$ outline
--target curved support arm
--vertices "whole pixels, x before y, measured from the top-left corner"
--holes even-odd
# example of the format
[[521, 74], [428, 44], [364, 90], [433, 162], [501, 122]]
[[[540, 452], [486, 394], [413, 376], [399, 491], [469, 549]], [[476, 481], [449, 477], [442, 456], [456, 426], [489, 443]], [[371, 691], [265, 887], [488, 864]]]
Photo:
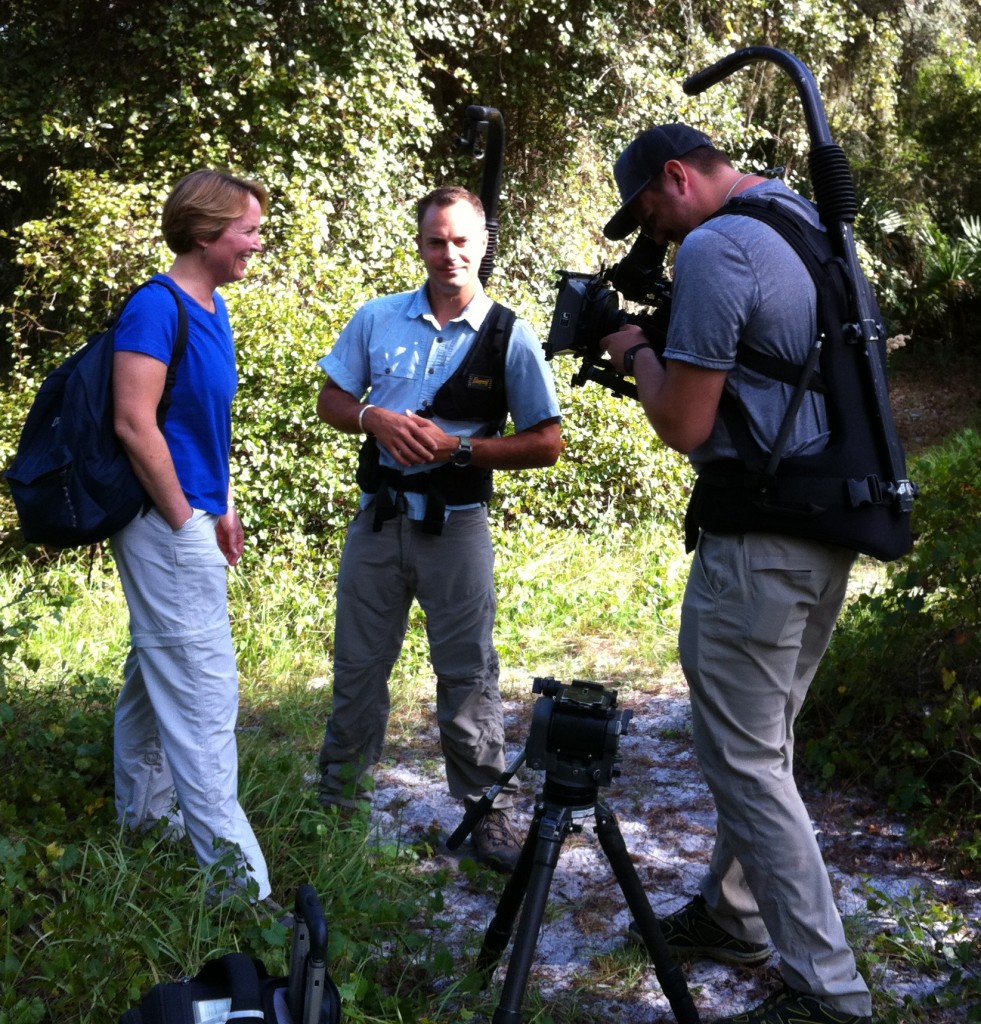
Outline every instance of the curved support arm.
[[502, 114], [496, 108], [472, 105], [466, 111], [467, 123], [463, 134], [458, 141], [461, 146], [471, 149], [475, 157], [485, 159], [480, 195], [484, 208], [489, 239], [487, 249], [478, 274], [481, 283], [485, 285], [493, 270], [496, 255], [499, 232], [498, 210], [502, 179], [505, 134]]
[[697, 95], [747, 65], [766, 61], [777, 64], [785, 70], [794, 82], [802, 102], [809, 135], [814, 145], [831, 143], [832, 139], [823, 103], [813, 73], [799, 58], [783, 50], [765, 46], [752, 46], [737, 51], [721, 59], [709, 67], [688, 77], [683, 83], [683, 89], [687, 95]]

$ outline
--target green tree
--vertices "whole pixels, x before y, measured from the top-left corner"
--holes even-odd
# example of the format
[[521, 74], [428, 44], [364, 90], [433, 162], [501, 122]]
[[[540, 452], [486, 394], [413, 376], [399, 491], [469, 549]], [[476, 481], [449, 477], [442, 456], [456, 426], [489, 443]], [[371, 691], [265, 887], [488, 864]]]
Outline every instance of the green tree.
[[[481, 169], [454, 144], [468, 103], [499, 107], [507, 129], [500, 249], [491, 291], [546, 331], [559, 268], [594, 270], [624, 254], [601, 237], [601, 227], [616, 201], [609, 170], [614, 154], [643, 125], [680, 116], [708, 129], [746, 167], [784, 162], [792, 182], [806, 188], [806, 131], [792, 81], [769, 64], [753, 65], [695, 98], [683, 94], [684, 77], [741, 46], [760, 43], [789, 50], [806, 62], [821, 85], [833, 130], [855, 155], [860, 187], [871, 185], [870, 212], [896, 193], [878, 159], [905, 130], [899, 87], [917, 79], [917, 60], [941, 54], [947, 37], [970, 39], [971, 4], [944, 0], [944, 31], [925, 15], [909, 22], [898, 0], [841, 4], [830, 0], [778, 0], [766, 9], [742, 0], [722, 10], [708, 0], [597, 0], [573, 6], [554, 0], [464, 1], [451, 8], [432, 0], [344, 0], [319, 5], [298, 0], [177, 0], [165, 5], [122, 0], [11, 0], [0, 33], [0, 327], [5, 333], [6, 386], [0, 406], [0, 457], [7, 458], [26, 404], [41, 374], [102, 321], [131, 285], [166, 261], [156, 224], [163, 197], [180, 174], [206, 163], [262, 177], [273, 192], [266, 263], [246, 284], [228, 292], [241, 351], [236, 470], [257, 531], [272, 547], [339, 528], [349, 503], [353, 447], [321, 432], [313, 417], [318, 359], [355, 308], [369, 296], [416, 282], [411, 201], [433, 184], [454, 180], [475, 188]], [[546, 522], [590, 528], [610, 516], [678, 515], [686, 474], [679, 460], [652, 443], [638, 410], [600, 394], [568, 393], [559, 361], [570, 443], [563, 465], [531, 479], [547, 481], [548, 491], [531, 502], [526, 480], [501, 474], [501, 502], [514, 516], [531, 507]], [[902, 265], [881, 276], [891, 302], [915, 279], [915, 232], [902, 226], [894, 249]], [[970, 48], [962, 48], [959, 80], [972, 88]], [[972, 194], [962, 182], [958, 202]]]

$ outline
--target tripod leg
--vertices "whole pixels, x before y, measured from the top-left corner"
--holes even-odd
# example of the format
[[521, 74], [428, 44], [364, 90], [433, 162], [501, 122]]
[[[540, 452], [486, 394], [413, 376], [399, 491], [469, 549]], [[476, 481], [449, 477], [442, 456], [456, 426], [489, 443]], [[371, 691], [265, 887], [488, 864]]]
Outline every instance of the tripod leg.
[[494, 800], [500, 793], [518, 770], [524, 761], [527, 752], [523, 749], [499, 776], [497, 781], [481, 798], [478, 802], [467, 810], [459, 827], [447, 838], [446, 847], [451, 850], [457, 849], [466, 837], [470, 835], [478, 821], [492, 808]]
[[598, 801], [596, 805], [596, 829], [599, 840], [644, 940], [654, 967], [655, 974], [679, 1024], [699, 1024], [700, 1018], [688, 991], [686, 980], [683, 973], [671, 954], [629, 855], [614, 815], [604, 803]]
[[476, 969], [488, 976], [497, 964], [510, 939], [515, 921], [527, 888], [537, 847], [538, 827], [544, 813], [543, 807], [539, 806], [535, 811], [530, 828], [513, 871], [506, 884], [496, 908], [495, 914], [488, 927], [476, 963]]
[[521, 1005], [544, 912], [549, 890], [564, 838], [574, 827], [569, 808], [546, 808], [542, 816], [538, 834], [538, 840], [517, 935], [502, 989], [501, 999], [492, 1019], [492, 1024], [521, 1024]]

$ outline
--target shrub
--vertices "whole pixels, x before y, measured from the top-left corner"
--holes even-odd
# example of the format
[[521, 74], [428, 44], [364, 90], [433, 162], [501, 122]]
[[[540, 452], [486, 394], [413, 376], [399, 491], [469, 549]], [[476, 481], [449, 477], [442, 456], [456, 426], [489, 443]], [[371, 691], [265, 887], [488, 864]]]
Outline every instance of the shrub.
[[846, 609], [814, 684], [801, 724], [806, 763], [826, 779], [860, 780], [882, 793], [890, 807], [909, 813], [921, 837], [933, 833], [940, 844], [951, 843], [965, 861], [981, 864], [981, 523], [981, 435], [970, 430], [912, 464], [912, 476], [922, 488], [913, 513], [917, 543], [909, 557], [887, 569], [884, 585], [860, 597]]

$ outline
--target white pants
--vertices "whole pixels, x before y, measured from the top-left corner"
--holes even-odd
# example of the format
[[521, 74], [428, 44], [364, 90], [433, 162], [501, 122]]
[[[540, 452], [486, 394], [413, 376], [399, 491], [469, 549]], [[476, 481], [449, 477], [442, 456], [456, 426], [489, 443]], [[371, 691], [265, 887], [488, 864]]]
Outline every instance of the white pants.
[[234, 844], [242, 852], [237, 867], [256, 881], [260, 900], [271, 893], [267, 867], [255, 835], [238, 800], [238, 766], [235, 730], [238, 708], [238, 678], [227, 608], [226, 561], [216, 542], [216, 516], [197, 510], [181, 530], [175, 533], [155, 510], [135, 519], [111, 539], [130, 615], [131, 649], [125, 665], [125, 681], [116, 706], [114, 741], [115, 799], [118, 818], [130, 828], [145, 827], [164, 817], [187, 832], [200, 864], [206, 868], [227, 853], [227, 844]]

